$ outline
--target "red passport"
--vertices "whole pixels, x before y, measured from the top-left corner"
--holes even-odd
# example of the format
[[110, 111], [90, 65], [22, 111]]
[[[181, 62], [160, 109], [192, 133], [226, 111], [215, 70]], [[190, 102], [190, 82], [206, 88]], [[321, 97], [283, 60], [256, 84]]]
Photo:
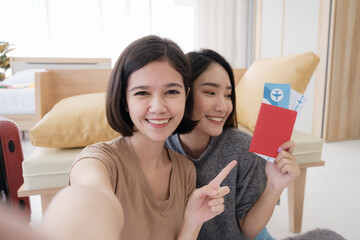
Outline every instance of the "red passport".
[[292, 110], [287, 109], [263, 103], [262, 102], [260, 109], [255, 127], [255, 128], [250, 146], [249, 151], [252, 152], [276, 158], [278, 153], [277, 151], [281, 144], [285, 142], [290, 140], [295, 122], [297, 114], [297, 112]]

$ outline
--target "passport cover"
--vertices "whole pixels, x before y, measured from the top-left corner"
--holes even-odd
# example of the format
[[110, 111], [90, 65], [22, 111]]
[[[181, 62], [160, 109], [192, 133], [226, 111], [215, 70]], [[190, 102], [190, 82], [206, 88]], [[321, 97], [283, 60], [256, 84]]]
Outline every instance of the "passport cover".
[[261, 105], [252, 139], [249, 150], [251, 152], [260, 154], [276, 158], [278, 148], [285, 142], [290, 140], [295, 122], [297, 114], [297, 112], [292, 110], [287, 109], [271, 105], [265, 103], [261, 103]]

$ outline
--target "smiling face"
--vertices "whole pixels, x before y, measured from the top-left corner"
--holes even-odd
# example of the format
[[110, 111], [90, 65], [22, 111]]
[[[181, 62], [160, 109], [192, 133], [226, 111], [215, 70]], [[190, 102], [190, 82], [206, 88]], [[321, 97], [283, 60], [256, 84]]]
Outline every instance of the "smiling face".
[[223, 127], [233, 108], [231, 97], [232, 92], [230, 79], [225, 69], [219, 63], [214, 63], [196, 79], [192, 87], [193, 101], [194, 102], [192, 118], [194, 120], [199, 120], [198, 124], [194, 130], [196, 134], [208, 135], [209, 136], [217, 136], [221, 134], [223, 130]]
[[134, 136], [140, 134], [154, 141], [165, 141], [176, 129], [183, 118], [185, 107], [186, 94], [182, 76], [166, 61], [156, 61], [148, 64], [133, 73], [130, 78], [126, 92], [127, 105], [129, 114], [135, 128]]

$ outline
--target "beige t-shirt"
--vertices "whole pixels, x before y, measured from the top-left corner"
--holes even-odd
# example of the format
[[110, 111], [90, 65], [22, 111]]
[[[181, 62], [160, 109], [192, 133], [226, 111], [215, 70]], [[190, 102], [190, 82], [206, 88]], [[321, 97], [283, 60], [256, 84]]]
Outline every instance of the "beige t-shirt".
[[74, 164], [78, 161], [88, 158], [96, 159], [104, 163], [108, 169], [114, 192], [120, 201], [124, 210], [124, 225], [120, 239], [132, 240], [133, 239], [139, 240], [150, 239], [163, 240], [175, 239], [179, 233], [187, 202], [196, 185], [196, 175], [195, 168], [192, 162], [180, 154], [167, 149], [168, 154], [172, 164], [169, 199], [163, 201], [159, 201], [151, 189], [134, 151], [132, 147], [127, 143], [126, 138], [119, 137], [111, 141], [94, 144], [85, 148], [76, 158]]

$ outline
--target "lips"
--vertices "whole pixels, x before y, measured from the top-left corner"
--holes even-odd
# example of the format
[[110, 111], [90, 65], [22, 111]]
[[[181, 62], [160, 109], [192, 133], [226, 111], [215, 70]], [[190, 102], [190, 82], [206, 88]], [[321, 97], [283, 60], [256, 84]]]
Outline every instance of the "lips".
[[145, 119], [150, 123], [156, 125], [163, 125], [168, 123], [169, 122], [171, 118], [167, 118], [169, 119]]
[[206, 116], [206, 118], [212, 121], [218, 122], [222, 122], [224, 118], [225, 117], [220, 117], [210, 116]]

